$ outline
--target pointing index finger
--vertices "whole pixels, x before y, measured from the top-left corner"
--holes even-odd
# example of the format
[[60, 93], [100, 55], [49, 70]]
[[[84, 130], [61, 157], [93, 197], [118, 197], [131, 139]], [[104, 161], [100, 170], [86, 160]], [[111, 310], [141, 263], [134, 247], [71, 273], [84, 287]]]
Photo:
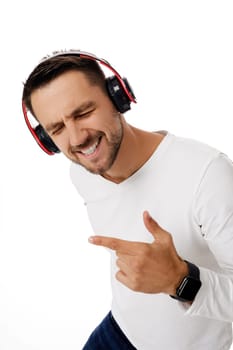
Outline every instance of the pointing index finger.
[[139, 247], [138, 246], [139, 244], [143, 244], [143, 243], [128, 241], [116, 238], [109, 237], [103, 236], [92, 236], [87, 240], [91, 243], [95, 245], [102, 246], [123, 254], [135, 255]]

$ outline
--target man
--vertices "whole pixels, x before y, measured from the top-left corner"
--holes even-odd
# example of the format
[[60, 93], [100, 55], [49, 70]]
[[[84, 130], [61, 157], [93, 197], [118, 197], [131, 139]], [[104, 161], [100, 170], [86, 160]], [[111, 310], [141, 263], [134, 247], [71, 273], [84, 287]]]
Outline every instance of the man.
[[[230, 349], [232, 340], [233, 299], [233, 163], [218, 150], [193, 140], [177, 137], [167, 132], [146, 132], [127, 123], [123, 115], [130, 107], [135, 98], [127, 80], [123, 78], [105, 61], [87, 53], [71, 51], [58, 53], [42, 61], [32, 72], [24, 85], [23, 98], [24, 115], [30, 130], [41, 147], [50, 154], [60, 151], [72, 161], [71, 170], [72, 181], [85, 201], [95, 236], [89, 238], [90, 243], [108, 248], [111, 254], [113, 302], [111, 311], [91, 335], [83, 349], [88, 350], [135, 349], [142, 350], [167, 349], [183, 350]], [[35, 130], [28, 121], [27, 110], [40, 122]], [[106, 78], [100, 67], [101, 63], [114, 72], [114, 76]]]

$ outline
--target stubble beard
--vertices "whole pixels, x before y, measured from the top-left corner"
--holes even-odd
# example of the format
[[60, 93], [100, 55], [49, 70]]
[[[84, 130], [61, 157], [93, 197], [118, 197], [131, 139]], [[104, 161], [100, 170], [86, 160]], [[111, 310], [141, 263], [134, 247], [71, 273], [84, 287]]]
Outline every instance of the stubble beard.
[[108, 139], [107, 139], [105, 134], [103, 133], [99, 133], [98, 136], [102, 138], [104, 138], [108, 148], [108, 154], [105, 160], [104, 159], [104, 164], [83, 164], [78, 158], [74, 157], [69, 157], [73, 163], [77, 164], [83, 167], [88, 171], [93, 174], [99, 175], [103, 175], [111, 168], [115, 161], [117, 157], [121, 144], [123, 137], [124, 132], [123, 129], [123, 124], [120, 116], [119, 115], [117, 116], [118, 120], [118, 126], [116, 130], [110, 134]]

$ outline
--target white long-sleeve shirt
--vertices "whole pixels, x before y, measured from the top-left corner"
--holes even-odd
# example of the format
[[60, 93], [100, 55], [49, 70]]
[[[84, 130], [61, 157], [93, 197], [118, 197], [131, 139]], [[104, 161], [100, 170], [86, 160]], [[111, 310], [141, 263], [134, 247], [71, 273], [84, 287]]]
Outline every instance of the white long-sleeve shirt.
[[120, 184], [116, 184], [96, 175], [91, 174], [78, 165], [71, 164], [71, 179], [86, 203], [89, 217], [95, 234], [135, 241], [151, 242], [153, 238], [143, 225], [142, 212], [147, 209], [161, 227], [171, 233], [178, 253], [183, 258], [199, 266], [202, 286], [191, 306], [177, 301], [164, 294], [147, 294], [132, 291], [116, 280], [115, 275], [117, 271], [115, 253], [111, 251], [112, 312], [117, 322], [132, 344], [139, 350], [208, 350], [225, 350], [230, 348], [232, 340], [233, 302], [233, 165], [227, 156], [215, 149], [196, 141], [175, 136], [168, 133], [149, 160], [134, 174]]

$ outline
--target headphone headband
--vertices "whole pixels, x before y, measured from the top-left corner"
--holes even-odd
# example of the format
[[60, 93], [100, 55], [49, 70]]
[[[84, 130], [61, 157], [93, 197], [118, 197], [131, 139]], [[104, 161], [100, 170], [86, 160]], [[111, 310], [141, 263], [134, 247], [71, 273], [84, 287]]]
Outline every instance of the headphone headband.
[[116, 69], [112, 67], [112, 66], [106, 59], [97, 57], [97, 56], [91, 53], [84, 51], [72, 49], [71, 50], [67, 50], [59, 51], [55, 52], [50, 55], [48, 55], [42, 59], [39, 63], [39, 64], [47, 61], [52, 58], [62, 56], [68, 56], [72, 55], [77, 56], [81, 58], [84, 58], [96, 61], [103, 65], [111, 70], [113, 74], [117, 77], [123, 89], [128, 96], [130, 101], [136, 103], [136, 99], [133, 93], [130, 93], [130, 92], [123, 79]]
[[[69, 56], [73, 55], [82, 58], [84, 58], [98, 62], [112, 71], [114, 76], [106, 78], [106, 83], [108, 92], [110, 97], [112, 101], [120, 112], [123, 113], [130, 109], [130, 103], [132, 102], [136, 103], [136, 99], [134, 95], [133, 91], [126, 78], [121, 77], [119, 73], [114, 69], [108, 61], [95, 55], [91, 53], [79, 50], [65, 50], [63, 51], [58, 51], [44, 57], [35, 68], [42, 63], [47, 61], [55, 57], [64, 56]], [[49, 136], [45, 131], [40, 124], [35, 128], [31, 125], [27, 113], [27, 109], [23, 100], [22, 102], [22, 108], [26, 124], [29, 130], [43, 151], [50, 155], [60, 152]]]
[[50, 59], [58, 56], [69, 55], [75, 55], [81, 57], [86, 57], [93, 60], [105, 62], [110, 67], [111, 65], [105, 59], [97, 57], [96, 55], [89, 52], [83, 51], [81, 50], [72, 49], [68, 50], [54, 51], [51, 55], [49, 54], [40, 60], [39, 64], [46, 61]]

